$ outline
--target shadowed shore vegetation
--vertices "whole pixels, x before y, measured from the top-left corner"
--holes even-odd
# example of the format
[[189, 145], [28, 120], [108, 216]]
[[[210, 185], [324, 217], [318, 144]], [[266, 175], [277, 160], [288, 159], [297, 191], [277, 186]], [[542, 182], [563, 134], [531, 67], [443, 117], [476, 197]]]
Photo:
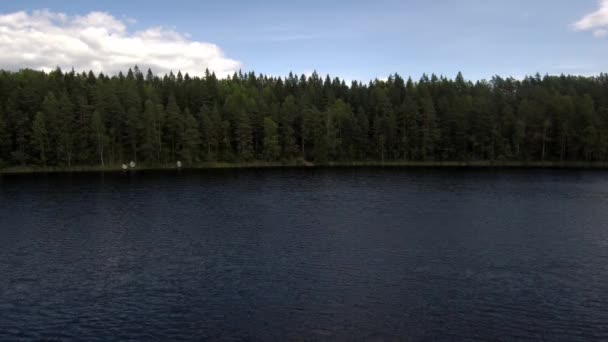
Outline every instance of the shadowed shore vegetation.
[[317, 164], [310, 162], [295, 161], [291, 162], [277, 162], [256, 161], [252, 162], [203, 162], [190, 165], [184, 168], [178, 168], [174, 165], [142, 165], [124, 170], [121, 165], [87, 166], [60, 167], [54, 166], [19, 166], [7, 167], [0, 169], [0, 174], [23, 174], [85, 172], [120, 172], [124, 173], [142, 171], [181, 170], [241, 169], [288, 168], [348, 168], [352, 167], [367, 168], [487, 168], [506, 169], [510, 168], [543, 169], [608, 169], [608, 162], [529, 162], [507, 161], [474, 161], [470, 162], [458, 161], [431, 162], [419, 161], [390, 161], [382, 162], [372, 161], [330, 162], [322, 164]]

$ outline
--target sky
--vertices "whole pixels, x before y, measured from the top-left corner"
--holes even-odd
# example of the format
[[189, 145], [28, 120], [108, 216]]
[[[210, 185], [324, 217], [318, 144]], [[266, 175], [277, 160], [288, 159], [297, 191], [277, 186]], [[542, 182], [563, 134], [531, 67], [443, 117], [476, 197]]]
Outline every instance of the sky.
[[231, 0], [213, 1], [185, 0], [161, 1], [156, 0], [86, 1], [24, 0], [16, 1], [0, 0], [0, 68], [14, 70], [26, 67], [47, 70], [59, 66], [63, 69], [90, 70], [114, 73], [136, 64], [143, 69], [151, 68], [156, 73], [181, 70], [192, 75], [201, 75], [207, 67], [222, 77], [239, 69], [283, 77], [291, 71], [298, 74], [320, 73], [352, 80], [382, 79], [393, 73], [419, 78], [424, 72], [454, 77], [459, 70], [468, 79], [488, 79], [495, 75], [519, 77], [536, 73], [590, 75], [608, 71], [608, 0], [376, 0], [372, 1], [346, 0], [239, 1]]

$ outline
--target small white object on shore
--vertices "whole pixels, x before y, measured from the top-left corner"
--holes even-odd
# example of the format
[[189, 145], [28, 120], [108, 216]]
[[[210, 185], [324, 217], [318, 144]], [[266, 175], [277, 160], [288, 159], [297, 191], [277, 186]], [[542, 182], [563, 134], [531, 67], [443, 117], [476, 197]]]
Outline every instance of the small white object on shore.
[[135, 168], [136, 166], [135, 162], [133, 161], [131, 161], [129, 165], [131, 168]]
[[176, 168], [181, 168], [182, 166], [182, 165], [181, 161], [177, 161], [176, 166], [178, 167]]
[[128, 168], [129, 167], [125, 164], [122, 164], [122, 168], [123, 170], [127, 170]]

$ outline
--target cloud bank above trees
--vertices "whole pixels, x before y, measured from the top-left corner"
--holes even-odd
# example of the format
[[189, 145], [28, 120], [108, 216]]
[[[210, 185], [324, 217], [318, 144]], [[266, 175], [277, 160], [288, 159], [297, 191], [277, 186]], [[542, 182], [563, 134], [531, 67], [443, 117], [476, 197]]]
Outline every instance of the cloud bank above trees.
[[585, 16], [578, 21], [573, 25], [575, 30], [582, 31], [587, 31], [591, 30], [596, 37], [603, 37], [608, 35], [608, 0], [599, 0], [599, 6], [600, 6], [598, 10]]
[[65, 14], [42, 10], [29, 13], [23, 11], [0, 15], [0, 68], [14, 70], [29, 68], [48, 71], [54, 69], [58, 66], [65, 70], [73, 68], [78, 72], [91, 70], [95, 72], [114, 73], [137, 65], [143, 70], [150, 68], [156, 73], [162, 74], [180, 70], [191, 75], [202, 75], [207, 67], [219, 76], [230, 74], [241, 67], [241, 62], [225, 57], [223, 52], [217, 45], [193, 40], [184, 34], [160, 27], [154, 27], [135, 32], [129, 32], [127, 28], [128, 20], [120, 20], [105, 12], [92, 12], [83, 16], [69, 16]]

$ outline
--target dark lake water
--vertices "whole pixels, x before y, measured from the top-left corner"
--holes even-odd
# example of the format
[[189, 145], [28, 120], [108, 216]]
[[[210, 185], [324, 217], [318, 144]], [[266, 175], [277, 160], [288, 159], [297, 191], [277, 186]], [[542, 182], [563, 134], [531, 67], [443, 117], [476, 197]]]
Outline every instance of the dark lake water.
[[281, 170], [240, 170], [10, 176], [0, 176], [0, 341], [9, 340], [279, 340], [551, 340], [608, 340], [608, 171], [407, 169], [285, 169]]

